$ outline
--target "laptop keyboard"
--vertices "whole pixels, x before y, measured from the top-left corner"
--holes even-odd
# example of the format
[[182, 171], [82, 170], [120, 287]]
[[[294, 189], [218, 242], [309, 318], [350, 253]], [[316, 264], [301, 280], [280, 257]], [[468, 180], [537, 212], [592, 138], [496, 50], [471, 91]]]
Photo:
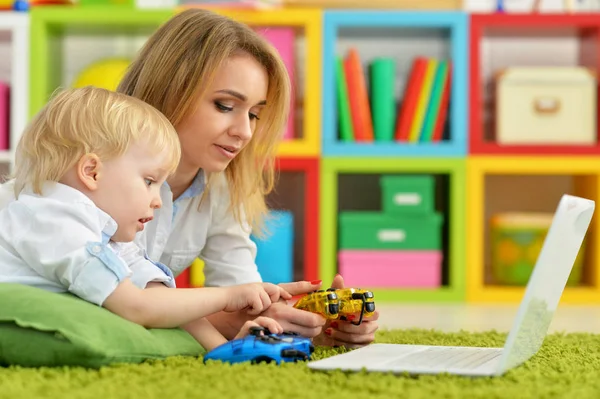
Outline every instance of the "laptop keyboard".
[[409, 354], [391, 362], [386, 363], [386, 367], [417, 368], [427, 368], [444, 369], [448, 368], [457, 369], [474, 369], [498, 357], [502, 354], [502, 349], [498, 348], [480, 348], [458, 347], [434, 347]]

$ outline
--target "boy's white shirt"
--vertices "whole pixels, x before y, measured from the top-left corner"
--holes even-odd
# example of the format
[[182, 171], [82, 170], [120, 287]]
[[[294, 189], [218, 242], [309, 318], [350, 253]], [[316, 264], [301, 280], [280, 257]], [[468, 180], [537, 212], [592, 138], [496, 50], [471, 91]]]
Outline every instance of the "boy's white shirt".
[[149, 260], [143, 249], [134, 243], [116, 243], [109, 241], [117, 228], [117, 223], [80, 191], [59, 183], [46, 183], [43, 188], [43, 197], [26, 188], [20, 195], [18, 200], [12, 202], [3, 187], [0, 201], [10, 200], [0, 211], [0, 282], [25, 284], [56, 292], [70, 292], [90, 302], [101, 305], [123, 279], [128, 278], [139, 288], [143, 288], [151, 281], [161, 282], [170, 287], [175, 287], [175, 278], [167, 267]]
[[[172, 193], [166, 182], [161, 188], [162, 207], [155, 211], [154, 219], [145, 225], [145, 229], [136, 236], [135, 243], [147, 252], [149, 258], [168, 266], [175, 276], [179, 274], [193, 262], [199, 256], [204, 262], [205, 286], [224, 286], [263, 281], [255, 265], [256, 245], [250, 238], [248, 227], [240, 225], [235, 219], [229, 208], [229, 192], [223, 174], [219, 174], [211, 183], [211, 187], [203, 201], [205, 176], [201, 171], [188, 191], [180, 196], [174, 205], [172, 199]], [[0, 186], [0, 210], [14, 199], [12, 180]]]

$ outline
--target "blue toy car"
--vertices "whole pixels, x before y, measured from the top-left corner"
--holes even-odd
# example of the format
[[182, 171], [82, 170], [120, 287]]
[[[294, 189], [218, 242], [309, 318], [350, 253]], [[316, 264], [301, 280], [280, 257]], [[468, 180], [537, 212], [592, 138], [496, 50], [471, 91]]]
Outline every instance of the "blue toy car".
[[279, 365], [283, 362], [295, 362], [299, 360], [304, 361], [309, 359], [314, 350], [314, 346], [309, 338], [302, 337], [294, 333], [271, 334], [268, 329], [261, 327], [250, 327], [250, 335], [243, 338], [230, 341], [208, 352], [204, 357], [204, 362], [211, 360], [219, 360], [229, 363], [237, 363], [249, 361], [253, 363], [265, 362], [267, 363], [274, 362]]

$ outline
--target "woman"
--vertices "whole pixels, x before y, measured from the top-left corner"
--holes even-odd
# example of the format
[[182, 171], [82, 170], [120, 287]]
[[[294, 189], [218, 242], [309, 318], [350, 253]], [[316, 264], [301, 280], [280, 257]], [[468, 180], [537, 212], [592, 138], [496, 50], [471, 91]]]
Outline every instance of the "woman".
[[[261, 281], [254, 261], [256, 248], [250, 238], [250, 231], [261, 233], [263, 219], [267, 211], [265, 196], [274, 186], [274, 160], [278, 144], [288, 115], [290, 99], [290, 85], [286, 69], [276, 50], [248, 26], [206, 10], [191, 9], [180, 13], [164, 24], [149, 38], [118, 87], [119, 91], [141, 99], [162, 111], [177, 129], [182, 149], [181, 162], [176, 172], [161, 189], [162, 207], [137, 240], [147, 251], [149, 256], [169, 266], [176, 275], [189, 266], [197, 256], [205, 261], [205, 285], [220, 286]], [[270, 307], [263, 315], [275, 318], [285, 329], [310, 337], [318, 337], [317, 342], [336, 345], [359, 346], [372, 342], [377, 328], [377, 314], [359, 326], [343, 321], [327, 325], [321, 316], [296, 309], [282, 302]], [[240, 313], [220, 313], [210, 319], [217, 329], [231, 339], [248, 317]], [[320, 281], [285, 284], [284, 288], [294, 295], [308, 293], [320, 287]], [[343, 288], [343, 279], [337, 275], [332, 285], [336, 288]]]

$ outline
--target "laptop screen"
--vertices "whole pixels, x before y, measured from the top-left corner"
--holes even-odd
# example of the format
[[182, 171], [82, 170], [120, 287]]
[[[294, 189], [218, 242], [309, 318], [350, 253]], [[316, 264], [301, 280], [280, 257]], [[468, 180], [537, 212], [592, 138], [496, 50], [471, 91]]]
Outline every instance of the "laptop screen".
[[570, 274], [574, 263], [593, 215], [595, 205], [593, 201], [564, 194], [559, 204], [530, 278], [527, 287], [512, 328], [508, 336], [500, 365], [500, 373], [517, 366], [527, 360], [539, 350], [544, 340]]

